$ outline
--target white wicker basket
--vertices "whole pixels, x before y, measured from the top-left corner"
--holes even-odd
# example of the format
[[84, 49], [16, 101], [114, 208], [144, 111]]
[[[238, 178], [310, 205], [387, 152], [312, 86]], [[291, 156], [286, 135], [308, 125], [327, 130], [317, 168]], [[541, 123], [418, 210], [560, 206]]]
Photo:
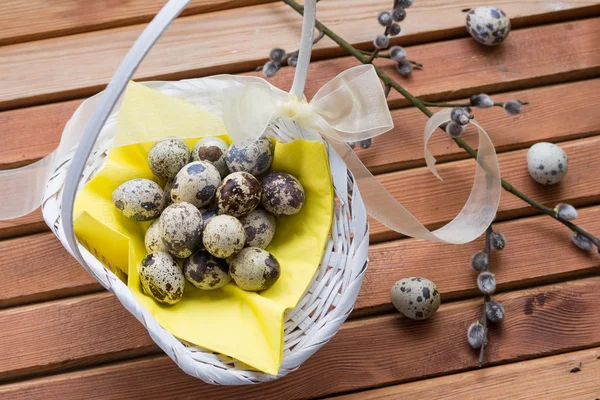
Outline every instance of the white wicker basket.
[[[44, 219], [69, 252], [79, 260], [87, 271], [107, 289], [115, 294], [124, 307], [146, 327], [151, 337], [170, 358], [185, 372], [208, 383], [233, 385], [259, 383], [283, 376], [296, 369], [334, 335], [353, 309], [367, 266], [368, 239], [368, 223], [366, 210], [352, 175], [335, 151], [327, 147], [335, 195], [334, 218], [326, 249], [318, 271], [308, 289], [296, 308], [288, 311], [285, 317], [283, 357], [278, 376], [273, 376], [254, 370], [234, 359], [182, 342], [160, 326], [150, 313], [141, 306], [127, 286], [84, 247], [78, 244], [76, 249], [72, 247], [74, 240], [70, 210], [61, 210], [63, 195], [73, 197], [77, 188], [81, 188], [102, 166], [115, 134], [116, 117], [120, 105], [114, 106], [122, 89], [128, 78], [165, 27], [188, 2], [184, 0], [176, 0], [169, 3], [179, 3], [170, 15], [157, 16], [150, 26], [162, 30], [150, 39], [141, 37], [139, 41], [145, 46], [138, 55], [139, 59], [129, 60], [130, 71], [119, 70], [107, 90], [101, 101], [89, 101], [81, 105], [75, 115], [105, 114], [95, 119], [93, 115], [85, 130], [84, 140], [61, 160], [57, 160], [59, 167], [55, 170], [46, 187], [42, 205]], [[169, 94], [209, 109], [215, 108], [193, 92], [194, 80], [164, 84], [147, 83]], [[270, 125], [269, 134], [284, 142], [289, 141], [289, 137], [314, 136], [296, 125], [277, 121]], [[84, 129], [79, 124], [83, 118], [70, 122], [65, 130]], [[94, 135], [88, 150], [80, 149], [90, 131]]]

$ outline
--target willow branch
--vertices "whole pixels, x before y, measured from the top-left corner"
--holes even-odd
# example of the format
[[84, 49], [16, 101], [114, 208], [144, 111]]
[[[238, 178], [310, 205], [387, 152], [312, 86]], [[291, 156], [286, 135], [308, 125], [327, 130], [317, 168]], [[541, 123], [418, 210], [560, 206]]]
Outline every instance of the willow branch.
[[[587, 238], [597, 246], [600, 246], [600, 240], [583, 229], [569, 221], [561, 219], [554, 210], [530, 198], [515, 188], [508, 182], [500, 177], [502, 188], [512, 194], [524, 201], [543, 213], [548, 215], [574, 231]], [[389, 86], [398, 92], [424, 114], [429, 118], [433, 115], [424, 102], [413, 95], [380, 69], [374, 66], [376, 73], [385, 86]], [[366, 57], [361, 50], [357, 49], [334, 32], [317, 20], [315, 25], [318, 30], [322, 32], [359, 61], [364, 64], [370, 63], [370, 57]], [[464, 150], [473, 158], [477, 159], [477, 152], [462, 139], [458, 137], [451, 138], [460, 148]], [[281, 0], [302, 15], [304, 7], [293, 0]]]

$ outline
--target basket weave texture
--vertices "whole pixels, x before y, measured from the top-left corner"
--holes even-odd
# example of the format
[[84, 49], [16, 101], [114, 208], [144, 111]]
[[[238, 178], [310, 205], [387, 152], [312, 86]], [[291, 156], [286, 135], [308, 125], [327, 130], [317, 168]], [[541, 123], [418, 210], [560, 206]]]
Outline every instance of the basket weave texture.
[[[368, 222], [366, 210], [352, 175], [336, 152], [326, 145], [334, 189], [334, 216], [331, 231], [320, 266], [309, 287], [296, 308], [287, 311], [285, 317], [283, 359], [278, 375], [274, 376], [257, 371], [234, 359], [181, 341], [160, 326], [150, 313], [142, 307], [125, 284], [99, 261], [100, 255], [93, 249], [88, 250], [79, 244], [79, 248], [85, 260], [84, 268], [109, 291], [115, 294], [124, 307], [142, 323], [158, 346], [185, 372], [208, 383], [227, 385], [254, 384], [275, 379], [299, 368], [302, 363], [333, 337], [353, 309], [368, 263]], [[46, 187], [42, 207], [44, 220], [71, 254], [60, 220], [62, 191], [75, 147], [58, 165]], [[219, 114], [220, 100], [204, 96], [200, 79], [175, 82], [147, 82], [146, 85]], [[87, 163], [79, 184], [79, 189], [100, 170], [116, 132], [116, 117], [120, 107], [118, 103], [102, 130], [93, 153]], [[320, 136], [315, 133], [306, 131], [293, 123], [278, 120], [272, 123], [266, 134], [284, 142], [300, 137], [320, 140]], [[78, 111], [85, 115], [94, 111], [95, 102], [83, 103]], [[67, 124], [66, 129], [85, 129], [78, 124]]]

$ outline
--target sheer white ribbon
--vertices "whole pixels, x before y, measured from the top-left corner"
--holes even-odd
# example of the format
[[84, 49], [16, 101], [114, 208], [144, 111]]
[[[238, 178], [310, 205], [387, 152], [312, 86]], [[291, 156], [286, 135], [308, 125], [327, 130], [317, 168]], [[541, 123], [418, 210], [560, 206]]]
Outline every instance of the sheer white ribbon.
[[[271, 122], [279, 118], [293, 121], [308, 130], [319, 133], [336, 151], [344, 160], [354, 176], [369, 214], [387, 227], [404, 235], [435, 241], [457, 244], [467, 243], [480, 236], [494, 219], [499, 202], [501, 189], [499, 167], [494, 147], [489, 137], [477, 122], [472, 121], [479, 131], [479, 149], [474, 184], [467, 202], [459, 214], [450, 222], [441, 228], [432, 232], [425, 227], [388, 192], [385, 188], [367, 169], [346, 142], [362, 140], [373, 137], [390, 130], [393, 124], [381, 84], [372, 65], [362, 65], [345, 71], [323, 86], [310, 102], [283, 91], [258, 78], [244, 85], [226, 88], [223, 93], [223, 118], [226, 129], [235, 142], [254, 140], [263, 134]], [[441, 180], [435, 168], [435, 159], [428, 150], [428, 142], [437, 128], [450, 120], [450, 109], [435, 114], [427, 123], [424, 133], [424, 149], [426, 162], [431, 172]]]

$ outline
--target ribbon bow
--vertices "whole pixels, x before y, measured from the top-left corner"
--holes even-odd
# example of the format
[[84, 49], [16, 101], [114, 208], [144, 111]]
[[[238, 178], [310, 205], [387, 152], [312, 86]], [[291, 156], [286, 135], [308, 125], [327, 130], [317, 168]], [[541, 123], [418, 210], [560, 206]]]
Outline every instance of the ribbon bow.
[[384, 93], [374, 68], [370, 64], [347, 69], [322, 87], [308, 104], [305, 98], [296, 97], [271, 85], [264, 80], [258, 79], [244, 85], [228, 87], [224, 90], [223, 119], [228, 133], [234, 142], [239, 142], [260, 137], [273, 119], [280, 118], [293, 120], [307, 130], [321, 133], [327, 139], [339, 142], [358, 141], [376, 136], [393, 128], [393, 122], [388, 109]]
[[[320, 134], [336, 151], [352, 172], [369, 214], [387, 227], [404, 235], [440, 242], [459, 244], [470, 242], [481, 235], [493, 221], [499, 202], [501, 189], [499, 167], [494, 147], [489, 137], [477, 122], [471, 121], [479, 130], [479, 149], [474, 183], [469, 198], [460, 213], [450, 223], [435, 231], [431, 232], [403, 207], [367, 169], [346, 142], [368, 139], [393, 129], [393, 123], [379, 79], [372, 65], [362, 65], [345, 71], [323, 86], [310, 102], [278, 89], [262, 79], [247, 80], [244, 84], [224, 88], [222, 114], [225, 127], [234, 142], [246, 142], [259, 138], [275, 119], [292, 120], [306, 130]], [[431, 172], [441, 180], [435, 168], [435, 159], [429, 151], [427, 146], [430, 138], [437, 128], [450, 120], [451, 110], [447, 109], [434, 115], [426, 125], [424, 135], [424, 150], [426, 163]]]

